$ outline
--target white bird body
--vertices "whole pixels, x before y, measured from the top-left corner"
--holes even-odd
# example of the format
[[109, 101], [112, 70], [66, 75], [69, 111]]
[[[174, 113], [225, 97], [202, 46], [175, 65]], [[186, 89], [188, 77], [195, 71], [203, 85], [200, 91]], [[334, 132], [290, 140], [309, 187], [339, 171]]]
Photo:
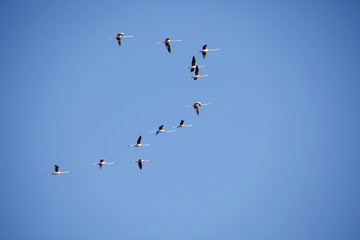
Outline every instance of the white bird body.
[[107, 164], [110, 165], [115, 163], [113, 162], [109, 163], [104, 161], [106, 160], [103, 158], [102, 158], [99, 163], [92, 164], [92, 166], [99, 165], [99, 169], [101, 170], [103, 166], [103, 165]]
[[204, 106], [211, 105], [211, 103], [202, 104], [201, 102], [197, 102], [192, 105], [186, 106], [183, 108], [193, 107], [194, 107], [194, 108], [196, 111], [197, 115], [199, 115], [199, 108], [200, 106]]
[[[193, 72], [196, 68], [196, 66], [190, 66], [188, 67], [183, 67], [186, 69], [191, 69], [192, 71], [190, 72]], [[207, 66], [205, 65], [200, 65], [202, 66], [198, 66], [198, 68], [202, 68]]]
[[199, 53], [201, 52], [203, 56], [203, 59], [205, 59], [207, 52], [215, 51], [219, 51], [221, 49], [207, 49], [207, 45], [206, 43], [203, 47], [203, 49], [201, 51], [195, 52], [192, 54]]
[[161, 125], [158, 130], [150, 131], [147, 132], [151, 133], [156, 132], [156, 135], [160, 134], [158, 133], [163, 133], [167, 132], [167, 133], [171, 132], [175, 132], [175, 130], [167, 131], [166, 131], [163, 129], [164, 125]]
[[124, 36], [124, 34], [123, 33], [119, 33], [119, 34], [116, 35], [118, 36], [109, 37], [106, 39], [111, 39], [116, 38], [117, 42], [118, 40], [118, 45], [121, 46], [121, 38], [131, 38], [135, 36]]
[[171, 47], [169, 43], [172, 42], [181, 42], [184, 40], [172, 40], [170, 36], [169, 38], [166, 38], [165, 41], [159, 42], [154, 43], [155, 45], [163, 43], [165, 43], [165, 45], [169, 53], [171, 53]]
[[141, 158], [141, 159], [129, 162], [132, 163], [133, 163], [137, 162], [140, 170], [141, 168], [142, 170], [142, 162], [151, 162], [151, 160], [145, 160]]
[[194, 56], [193, 55], [192, 61], [192, 65], [188, 67], [183, 67], [186, 69], [190, 69], [191, 73], [192, 72], [196, 69], [197, 66], [199, 68], [206, 67], [206, 65], [198, 66], [196, 64], [196, 60]]
[[192, 125], [184, 125], [184, 120], [181, 120], [180, 124], [178, 126], [174, 126], [170, 128], [176, 128], [189, 127], [194, 126]]
[[208, 74], [204, 75], [199, 75], [199, 68], [200, 67], [196, 66], [195, 73], [195, 75], [190, 77], [187, 77], [187, 79], [192, 78], [195, 80], [196, 80], [201, 77], [205, 77], [209, 75]]
[[133, 145], [129, 145], [127, 146], [134, 147], [139, 147], [146, 146], [150, 146], [150, 144], [141, 144], [141, 135], [140, 135], [137, 141], [137, 144]]
[[55, 165], [55, 172], [48, 174], [45, 175], [47, 176], [52, 175], [56, 175], [70, 173], [70, 171], [60, 172], [59, 170], [59, 166]]

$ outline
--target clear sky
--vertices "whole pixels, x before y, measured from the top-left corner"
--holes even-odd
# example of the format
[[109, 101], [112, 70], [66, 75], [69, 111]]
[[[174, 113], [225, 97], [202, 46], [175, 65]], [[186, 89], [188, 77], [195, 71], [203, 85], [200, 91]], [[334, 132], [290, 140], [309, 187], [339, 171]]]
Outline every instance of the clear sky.
[[[281, 239], [360, 239], [360, 111], [360, 44], [360, 9], [358, 1], [265, 1], [90, 1], [4, 1], [0, 3], [1, 32], [0, 45], [1, 56], [0, 101], [1, 163], [0, 239], [152, 239], [156, 240]], [[200, 50], [205, 43], [209, 49], [220, 48], [219, 52], [209, 52], [205, 60], [197, 53], [197, 63], [208, 67], [200, 69], [200, 74], [210, 74], [196, 81], [185, 78], [193, 74], [182, 68], [190, 65], [193, 52]], [[182, 121], [195, 126], [172, 133], [155, 135], [147, 132], [164, 124], [166, 130]], [[168, 53], [164, 45], [153, 45], [167, 37], [184, 40], [172, 44], [172, 54]], [[200, 117], [192, 109], [183, 107], [197, 101], [213, 103], [200, 109]], [[136, 37], [124, 39], [121, 47], [110, 37], [120, 32]], [[127, 144], [134, 144], [140, 134], [149, 148], [129, 148]], [[140, 158], [151, 159], [152, 163], [145, 163], [142, 170], [129, 162]], [[90, 165], [103, 158], [116, 164], [104, 166], [102, 170]], [[71, 170], [70, 174], [45, 177], [53, 171], [56, 163], [62, 171]]]

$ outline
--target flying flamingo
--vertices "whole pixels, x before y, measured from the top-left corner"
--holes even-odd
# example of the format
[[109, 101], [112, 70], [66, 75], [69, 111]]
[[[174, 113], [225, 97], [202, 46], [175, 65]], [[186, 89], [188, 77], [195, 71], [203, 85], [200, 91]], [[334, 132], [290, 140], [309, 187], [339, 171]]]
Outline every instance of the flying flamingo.
[[177, 128], [186, 127], [190, 127], [194, 125], [184, 125], [184, 120], [181, 120], [180, 125], [171, 127], [172, 128]]
[[150, 146], [150, 144], [141, 144], [141, 135], [140, 135], [137, 141], [137, 144], [133, 145], [127, 145], [133, 147]]
[[117, 36], [110, 37], [106, 38], [109, 39], [116, 38], [117, 41], [119, 46], [121, 46], [121, 38], [131, 38], [135, 36], [124, 36], [124, 34], [123, 33], [119, 33], [118, 35], [117, 33]]
[[[192, 61], [192, 65], [189, 67], [184, 67], [185, 69], [189, 69], [190, 67], [190, 71], [193, 72], [195, 70], [196, 66], [196, 60], [194, 56], [193, 55]], [[206, 65], [201, 65], [203, 66], [198, 66], [198, 68], [206, 67]]]
[[147, 132], [151, 133], [156, 132], [156, 135], [160, 134], [158, 133], [171, 132], [175, 132], [175, 130], [167, 131], [166, 131], [163, 129], [164, 125], [161, 125], [158, 130], [150, 131]]
[[53, 175], [57, 175], [61, 174], [70, 173], [70, 171], [62, 172], [59, 171], [59, 166], [55, 165], [55, 172], [48, 174], [46, 174], [46, 176]]
[[139, 169], [142, 169], [142, 162], [151, 162], [151, 160], [145, 160], [141, 158], [141, 159], [134, 161], [129, 162], [132, 163], [138, 162]]
[[169, 53], [171, 53], [171, 47], [169, 43], [172, 42], [181, 42], [184, 40], [171, 40], [171, 36], [170, 38], [166, 38], [166, 40], [161, 42], [154, 43], [154, 44], [158, 44], [165, 43], [166, 46]]
[[99, 165], [99, 169], [101, 170], [103, 165], [106, 164], [114, 164], [114, 162], [109, 163], [105, 162], [105, 160], [106, 159], [102, 158], [99, 163], [91, 164], [94, 165], [92, 166]]
[[202, 106], [211, 105], [211, 103], [202, 104], [201, 102], [197, 102], [192, 105], [186, 106], [185, 108], [191, 107], [195, 107], [194, 108], [196, 111], [197, 115], [199, 115], [199, 106]]
[[195, 75], [190, 77], [187, 77], [187, 79], [191, 78], [195, 78], [193, 79], [196, 80], [200, 77], [204, 77], [208, 76], [208, 74], [204, 75], [199, 75], [199, 68], [200, 67], [196, 66], [195, 73]]
[[195, 52], [192, 54], [199, 53], [201, 52], [203, 56], [203, 59], [205, 59], [205, 57], [207, 53], [207, 52], [214, 51], [218, 51], [221, 49], [207, 49], [207, 45], [206, 43], [203, 47], [203, 49], [201, 51]]

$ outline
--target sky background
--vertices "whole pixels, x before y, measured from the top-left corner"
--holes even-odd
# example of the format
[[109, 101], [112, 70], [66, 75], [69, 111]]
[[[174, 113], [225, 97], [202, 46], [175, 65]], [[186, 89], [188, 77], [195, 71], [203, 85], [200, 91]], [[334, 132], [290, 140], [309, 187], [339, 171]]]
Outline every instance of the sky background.
[[[360, 110], [360, 66], [360, 4], [356, 1], [263, 1], [0, 1], [0, 48], [0, 105], [1, 161], [0, 239], [191, 239], [300, 239], [360, 239]], [[208, 53], [204, 61], [199, 54], [195, 55], [199, 65], [208, 65], [199, 72], [210, 76], [196, 80], [185, 78], [193, 74], [182, 68], [190, 65], [193, 52], [201, 50], [204, 44], [222, 51]], [[166, 130], [183, 120], [194, 127], [178, 129], [176, 133], [154, 135], [147, 132], [164, 124]], [[184, 40], [172, 44], [172, 54], [168, 53], [164, 45], [152, 44], [168, 37]], [[153, 146], [145, 148], [129, 148], [127, 144], [135, 144], [139, 135]], [[105, 39], [120, 32], [136, 37], [123, 40], [120, 48], [115, 39]], [[184, 107], [197, 101], [213, 103], [200, 108], [200, 116], [196, 115], [194, 109]], [[70, 170], [71, 174], [45, 177], [46, 173], [53, 172], [56, 163], [62, 171]], [[145, 163], [142, 170], [129, 162], [140, 158], [151, 159], [152, 163]], [[90, 166], [103, 158], [116, 165], [106, 165], [100, 172], [97, 166]]]

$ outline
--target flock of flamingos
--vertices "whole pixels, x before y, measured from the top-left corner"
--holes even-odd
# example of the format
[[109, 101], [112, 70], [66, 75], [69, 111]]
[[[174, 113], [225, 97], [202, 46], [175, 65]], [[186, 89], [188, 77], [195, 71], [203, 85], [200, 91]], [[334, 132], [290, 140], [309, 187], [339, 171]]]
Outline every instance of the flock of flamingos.
[[[209, 74], [203, 75], [199, 75], [199, 68], [206, 67], [205, 65], [201, 66], [196, 65], [196, 60], [193, 55], [192, 61], [192, 65], [188, 67], [185, 67], [185, 69], [190, 69], [191, 72], [195, 72], [194, 76], [188, 77], [186, 79], [192, 78], [196, 80], [201, 77], [205, 77]], [[169, 53], [171, 53], [171, 49], [170, 42], [181, 42], [184, 40], [174, 40], [170, 37], [165, 39], [165, 41], [158, 42], [154, 43], [155, 45], [159, 44], [164, 43]], [[111, 39], [115, 38], [117, 41], [119, 46], [121, 46], [122, 38], [131, 38], [135, 36], [126, 36], [122, 33], [120, 33], [115, 36], [106, 38]], [[205, 44], [202, 50], [192, 54], [201, 53], [204, 60], [208, 52], [213, 51], [218, 51], [221, 49], [207, 49], [207, 44]], [[199, 107], [202, 106], [211, 105], [211, 103], [204, 104], [200, 102], [195, 103], [184, 108], [194, 107], [197, 115], [199, 115]], [[104, 157], [97, 163], [91, 165], [95, 166], [98, 165], [100, 170], [105, 165], [110, 165], [115, 163], [113, 162], [105, 162]], [[156, 135], [162, 133], [175, 132], [175, 130], [168, 131], [164, 130], [164, 125], [161, 125], [158, 130], [148, 131], [150, 133], [156, 133]], [[141, 141], [142, 138], [140, 134], [136, 144], [127, 146], [132, 147], [137, 147], [150, 146], [150, 144], [142, 144]], [[46, 174], [46, 176], [52, 175], [56, 175], [70, 173], [70, 171], [63, 172], [59, 171], [59, 166], [55, 165], [55, 171], [52, 173]], [[142, 169], [142, 162], [151, 162], [151, 160], [145, 160], [141, 158], [141, 159], [129, 162], [132, 163], [138, 163], [139, 169]], [[191, 127], [193, 125], [184, 125], [184, 120], [181, 120], [180, 124], [177, 126], [170, 127], [173, 128]]]

